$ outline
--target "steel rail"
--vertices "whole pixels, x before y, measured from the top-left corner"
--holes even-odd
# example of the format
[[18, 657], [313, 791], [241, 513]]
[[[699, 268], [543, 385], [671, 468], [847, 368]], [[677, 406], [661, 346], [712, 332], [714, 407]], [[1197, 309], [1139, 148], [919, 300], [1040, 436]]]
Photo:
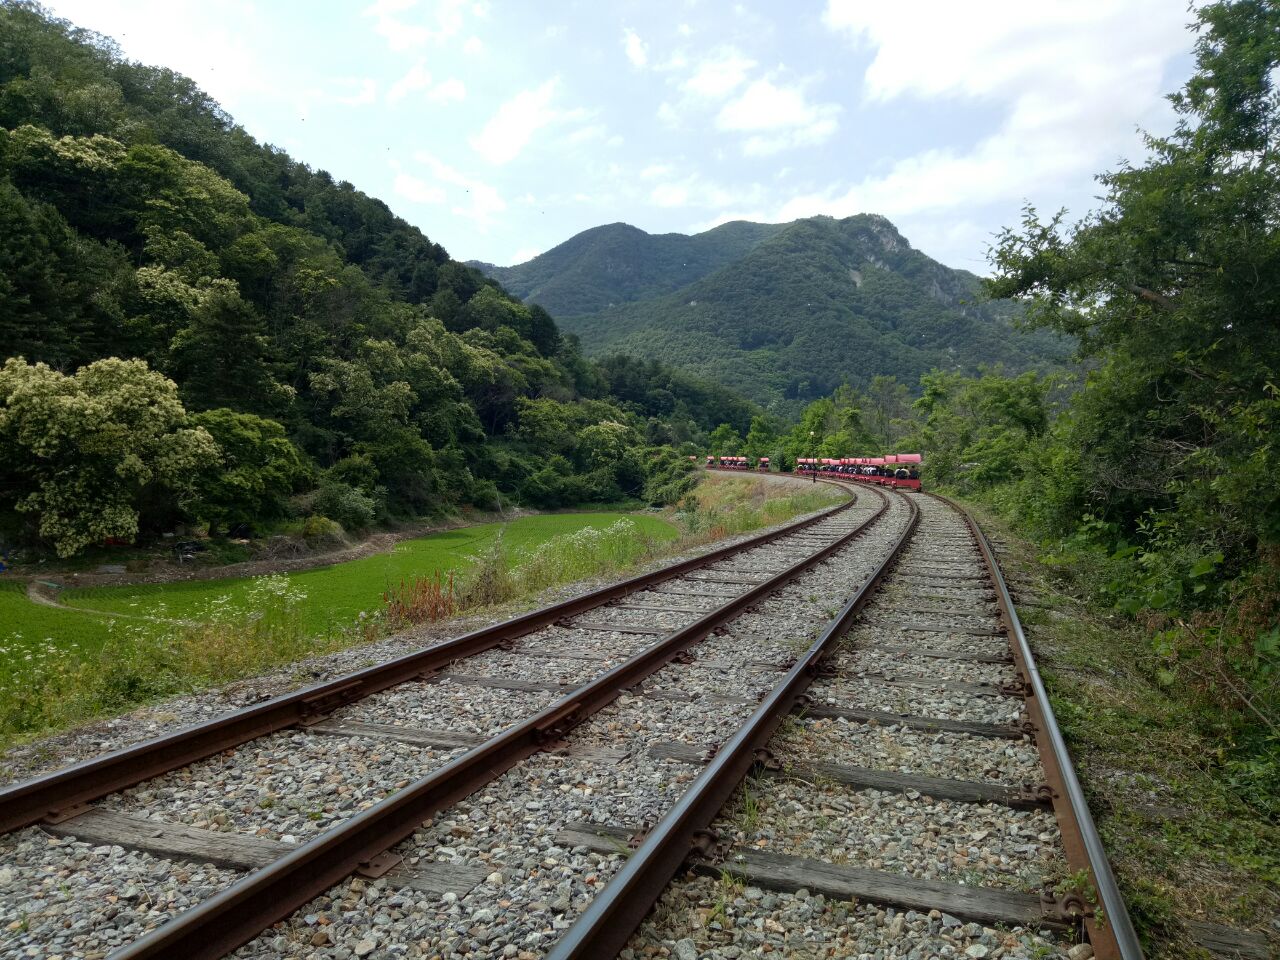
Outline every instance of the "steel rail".
[[263, 868], [110, 955], [111, 960], [166, 958], [173, 960], [215, 960], [247, 942], [350, 875], [375, 863], [396, 844], [409, 836], [437, 812], [475, 792], [530, 755], [554, 747], [567, 732], [736, 615], [832, 555], [873, 525], [888, 510], [888, 498], [883, 496], [880, 508], [843, 536], [691, 624], [683, 627], [535, 714]]
[[407, 681], [426, 678], [454, 662], [489, 650], [524, 635], [638, 591], [794, 533], [850, 509], [856, 498], [814, 516], [716, 550], [487, 627], [368, 668], [283, 694], [254, 705], [0, 789], [0, 835], [48, 819], [67, 819], [92, 801], [279, 730], [322, 717], [347, 704]]
[[690, 854], [714, 845], [717, 839], [711, 834], [710, 826], [735, 789], [759, 761], [762, 752], [784, 718], [793, 711], [819, 672], [822, 664], [889, 571], [914, 532], [919, 520], [919, 508], [908, 500], [911, 512], [909, 522], [889, 553], [822, 633], [736, 733], [721, 747], [697, 779], [650, 832], [619, 871], [548, 954], [544, 960], [603, 960], [618, 954]]
[[1073, 871], [1088, 870], [1102, 915], [1098, 915], [1086, 896], [1080, 904], [1089, 941], [1098, 960], [1143, 960], [1143, 951], [1096, 826], [1028, 642], [991, 544], [970, 513], [946, 498], [938, 497], [960, 512], [973, 535], [996, 590], [997, 605], [1010, 634], [1015, 666], [1024, 683], [1026, 712], [1035, 729], [1034, 736], [1052, 794], [1053, 809], [1060, 828], [1067, 860]]

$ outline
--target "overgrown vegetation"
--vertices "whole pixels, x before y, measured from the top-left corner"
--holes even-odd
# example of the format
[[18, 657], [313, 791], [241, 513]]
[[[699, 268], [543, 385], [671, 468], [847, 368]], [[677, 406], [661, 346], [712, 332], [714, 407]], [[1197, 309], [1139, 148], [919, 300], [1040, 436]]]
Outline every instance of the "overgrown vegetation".
[[1149, 139], [1150, 160], [1102, 176], [1104, 208], [1072, 227], [1028, 209], [1021, 228], [1006, 232], [995, 251], [991, 295], [1022, 298], [1033, 326], [1072, 333], [1097, 366], [1048, 431], [1026, 419], [1018, 482], [994, 495], [1024, 526], [1056, 540], [1057, 562], [1090, 568], [1098, 593], [1146, 626], [1161, 666], [1156, 677], [1197, 707], [1215, 742], [1222, 771], [1246, 801], [1275, 815], [1280, 781], [1280, 455], [1273, 439], [1280, 421], [1279, 367], [1280, 237], [1276, 215], [1280, 194], [1280, 102], [1273, 84], [1280, 58], [1280, 7], [1257, 0], [1208, 5], [1197, 12], [1196, 72], [1183, 90], [1170, 98], [1179, 120], [1170, 137]]
[[1020, 614], [1038, 657], [1060, 726], [1069, 742], [1127, 903], [1150, 956], [1206, 960], [1188, 923], [1199, 920], [1265, 929], [1280, 907], [1280, 833], [1266, 797], [1259, 802], [1256, 777], [1235, 778], [1232, 749], [1206, 717], [1202, 699], [1188, 696], [1183, 684], [1162, 682], [1161, 673], [1167, 668], [1143, 624], [1113, 609], [1099, 608], [1089, 600], [1095, 584], [1089, 568], [1045, 562], [1044, 550], [1017, 537], [1016, 525], [980, 508], [982, 525], [1008, 545], [1000, 559], [1007, 572], [1036, 594], [1037, 605], [1020, 604]]

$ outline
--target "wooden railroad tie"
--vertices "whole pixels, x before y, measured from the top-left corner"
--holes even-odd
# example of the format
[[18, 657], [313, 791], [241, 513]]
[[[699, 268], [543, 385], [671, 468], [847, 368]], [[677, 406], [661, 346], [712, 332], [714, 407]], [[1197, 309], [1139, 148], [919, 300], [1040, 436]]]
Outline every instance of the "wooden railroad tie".
[[[67, 837], [98, 845], [113, 845], [158, 856], [214, 865], [248, 872], [266, 867], [296, 849], [297, 844], [231, 832], [215, 831], [148, 819], [138, 815], [96, 808], [59, 824], [42, 824], [41, 829], [56, 836]], [[415, 865], [398, 864], [385, 875], [393, 884], [440, 897], [447, 892], [463, 897], [486, 878], [491, 866], [422, 861]]]
[[[863, 900], [926, 912], [935, 908], [960, 918], [987, 924], [1004, 923], [1045, 925], [1039, 895], [915, 878], [903, 874], [835, 864], [734, 846], [722, 861], [690, 861], [688, 867], [699, 874], [718, 877], [726, 871], [764, 889], [793, 892], [802, 888], [838, 900]], [[601, 853], [618, 853], [636, 832], [629, 828], [581, 823], [572, 825], [557, 834], [557, 842], [570, 847], [583, 847]]]

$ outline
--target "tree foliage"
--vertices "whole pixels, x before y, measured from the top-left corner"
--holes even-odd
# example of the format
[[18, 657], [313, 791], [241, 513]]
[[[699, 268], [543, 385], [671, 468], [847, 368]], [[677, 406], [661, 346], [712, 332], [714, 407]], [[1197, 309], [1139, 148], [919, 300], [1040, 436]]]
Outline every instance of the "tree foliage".
[[188, 425], [175, 385], [137, 360], [104, 359], [88, 365], [69, 377], [41, 363], [32, 364], [10, 357], [0, 371], [0, 506], [37, 518], [39, 534], [52, 543], [60, 556], [70, 556], [89, 544], [113, 538], [131, 540], [138, 533], [140, 510], [186, 499], [193, 491], [195, 476], [215, 462], [219, 449], [203, 427]]
[[1274, 86], [1280, 61], [1280, 8], [1264, 0], [1224, 0], [1197, 10], [1196, 70], [1184, 89], [1170, 98], [1178, 120], [1170, 136], [1148, 137], [1149, 159], [1101, 176], [1103, 207], [1073, 226], [1028, 208], [1020, 227], [1005, 231], [995, 252], [991, 296], [1021, 298], [1034, 325], [1071, 334], [1095, 367], [1052, 430], [1028, 448], [1026, 480], [1015, 500], [1025, 518], [1068, 543], [1104, 551], [1115, 574], [1106, 587], [1120, 608], [1147, 619], [1168, 680], [1212, 699], [1223, 738], [1250, 750], [1269, 741], [1271, 760], [1250, 764], [1254, 774], [1280, 781], [1277, 714], [1280, 710], [1280, 563], [1280, 451], [1274, 441], [1280, 422], [1280, 228], [1280, 99]]

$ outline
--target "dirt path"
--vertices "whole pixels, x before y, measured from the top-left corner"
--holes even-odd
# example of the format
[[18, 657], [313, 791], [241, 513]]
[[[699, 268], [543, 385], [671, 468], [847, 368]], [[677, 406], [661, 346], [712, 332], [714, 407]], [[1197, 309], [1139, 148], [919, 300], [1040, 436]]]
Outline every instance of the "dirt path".
[[195, 622], [136, 614], [99, 610], [91, 608], [66, 605], [60, 602], [53, 591], [58, 588], [46, 582], [32, 580], [27, 583], [25, 595], [30, 602], [48, 607], [78, 614], [116, 619], [138, 620], [156, 623], [190, 626]]

